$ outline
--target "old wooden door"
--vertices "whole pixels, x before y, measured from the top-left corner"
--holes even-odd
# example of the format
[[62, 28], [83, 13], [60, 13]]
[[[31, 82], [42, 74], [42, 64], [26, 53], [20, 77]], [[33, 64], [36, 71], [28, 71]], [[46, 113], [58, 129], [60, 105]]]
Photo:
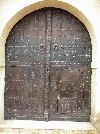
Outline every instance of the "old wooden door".
[[89, 34], [87, 30], [83, 24], [75, 17], [71, 14], [63, 10], [54, 8], [45, 8], [40, 10], [33, 12], [29, 14], [22, 19], [14, 26], [9, 35], [7, 39], [6, 46], [6, 75], [5, 98], [5, 116], [4, 116], [6, 120], [10, 119], [23, 120], [61, 120], [68, 121], [66, 120], [75, 121], [89, 121], [90, 117], [90, 108], [91, 74], [91, 46]]

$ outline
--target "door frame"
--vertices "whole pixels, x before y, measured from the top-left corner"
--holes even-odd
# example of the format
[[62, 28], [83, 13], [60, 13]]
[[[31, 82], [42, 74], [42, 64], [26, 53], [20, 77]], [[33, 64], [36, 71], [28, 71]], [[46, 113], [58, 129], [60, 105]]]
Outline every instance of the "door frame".
[[[13, 128], [18, 128], [25, 127], [26, 129], [26, 125], [25, 122], [28, 123], [28, 121], [24, 121], [24, 126], [22, 125], [22, 121], [4, 121], [4, 104], [3, 102], [4, 98], [4, 94], [3, 96], [5, 81], [4, 82], [5, 74], [5, 56], [4, 45], [6, 41], [7, 36], [9, 33], [9, 32], [13, 26], [14, 25], [15, 25], [17, 21], [21, 19], [22, 17], [31, 12], [42, 7], [47, 7], [51, 6], [61, 8], [68, 11], [74, 15], [84, 23], [88, 30], [90, 34], [91, 40], [92, 46], [93, 44], [92, 51], [92, 65], [91, 63], [92, 73], [91, 90], [91, 123], [88, 124], [90, 125], [95, 123], [95, 122], [98, 118], [97, 114], [100, 112], [100, 106], [98, 105], [99, 100], [100, 100], [98, 95], [99, 91], [98, 92], [99, 83], [97, 79], [99, 77], [100, 73], [100, 67], [97, 61], [98, 57], [97, 58], [98, 54], [96, 54], [97, 49], [96, 45], [98, 44], [99, 46], [99, 42], [97, 42], [96, 37], [95, 30], [92, 26], [92, 23], [86, 18], [85, 14], [84, 14], [75, 7], [74, 8], [74, 3], [73, 6], [67, 3], [57, 1], [57, 0], [55, 2], [51, 1], [50, 5], [47, 4], [49, 3], [45, 0], [44, 1], [36, 3], [34, 3], [29, 6], [29, 4], [23, 6], [22, 10], [19, 11], [17, 10], [16, 14], [7, 21], [1, 35], [2, 39], [0, 41], [1, 41], [3, 53], [0, 53], [0, 60], [1, 58], [0, 66], [1, 64], [0, 70], [1, 78], [1, 82], [2, 84], [0, 86], [2, 90], [0, 92], [0, 100], [2, 103], [0, 110], [0, 122], [1, 122], [0, 126], [5, 126], [6, 128], [8, 123], [12, 124], [7, 126]], [[33, 124], [31, 120], [29, 124], [31, 123]], [[85, 122], [80, 125], [85, 124], [86, 124]], [[46, 123], [49, 124], [51, 123]], [[77, 128], [78, 129], [79, 125]], [[72, 9], [73, 7], [73, 11]], [[75, 122], [74, 124], [76, 124]]]

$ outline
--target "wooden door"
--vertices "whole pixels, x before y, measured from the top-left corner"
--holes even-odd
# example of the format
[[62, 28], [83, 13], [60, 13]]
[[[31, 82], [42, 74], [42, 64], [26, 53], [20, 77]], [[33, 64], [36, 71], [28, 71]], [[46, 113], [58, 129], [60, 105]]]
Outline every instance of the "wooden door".
[[45, 8], [34, 12], [26, 16], [15, 25], [11, 31], [8, 37], [6, 44], [6, 77], [5, 100], [5, 119], [34, 120], [61, 120], [68, 121], [66, 120], [75, 121], [90, 121], [90, 112], [91, 76], [91, 44], [89, 34], [87, 30], [83, 24], [75, 17], [71, 14], [63, 10], [54, 8]]

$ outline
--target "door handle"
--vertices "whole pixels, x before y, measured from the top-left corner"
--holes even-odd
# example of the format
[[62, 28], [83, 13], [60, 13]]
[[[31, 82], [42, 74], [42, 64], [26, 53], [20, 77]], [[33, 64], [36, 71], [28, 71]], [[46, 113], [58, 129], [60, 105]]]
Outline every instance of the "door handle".
[[54, 44], [53, 48], [56, 52], [58, 49], [58, 44]]
[[44, 50], [45, 48], [46, 47], [42, 44], [40, 44], [39, 48], [40, 50]]

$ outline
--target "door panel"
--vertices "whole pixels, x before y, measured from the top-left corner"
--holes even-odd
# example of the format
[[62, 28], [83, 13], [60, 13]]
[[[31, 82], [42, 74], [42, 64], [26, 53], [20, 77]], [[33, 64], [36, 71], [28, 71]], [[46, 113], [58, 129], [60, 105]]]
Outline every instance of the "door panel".
[[54, 9], [52, 12], [52, 28], [51, 49], [51, 66], [50, 71], [50, 97], [50, 120], [63, 120], [84, 121], [89, 121], [90, 108], [90, 91], [91, 71], [91, 63], [91, 47], [89, 35], [86, 29], [82, 23], [76, 18], [67, 12], [58, 10], [59, 9]]
[[[16, 119], [32, 119], [43, 120], [43, 112], [44, 94], [44, 88], [45, 72], [45, 68], [44, 66], [36, 65], [30, 66], [26, 66], [21, 64], [21, 65], [14, 66], [10, 66], [6, 68], [10, 70], [10, 75], [8, 72], [6, 79], [7, 85], [5, 99], [5, 109], [6, 113], [5, 118], [7, 119], [11, 118]], [[9, 85], [7, 84], [10, 83]]]
[[[89, 112], [91, 112], [87, 110], [87, 105], [89, 105], [89, 101], [91, 101], [87, 98], [89, 98], [90, 94], [87, 90], [86, 87], [90, 88], [90, 87], [86, 81], [86, 78], [84, 81], [85, 76], [88, 77], [88, 81], [90, 79], [90, 75], [88, 75], [88, 70], [86, 66], [87, 65], [82, 64], [78, 65], [67, 65], [65, 66], [61, 65], [58, 63], [57, 65], [51, 64], [50, 82], [50, 103], [50, 120], [65, 120], [82, 121], [89, 121]], [[86, 73], [83, 73], [84, 72]]]
[[11, 31], [7, 40], [6, 47], [6, 80], [5, 99], [5, 119], [31, 120], [44, 120], [44, 97], [45, 77], [45, 61], [46, 53], [45, 49], [46, 27], [46, 14], [43, 10], [43, 13], [38, 12], [32, 13], [26, 16], [21, 20], [17, 23]]
[[73, 15], [63, 10], [54, 8], [44, 8], [29, 14], [19, 21], [13, 28], [9, 34], [6, 44], [6, 76], [5, 99], [5, 119], [27, 120], [47, 120], [82, 121], [89, 121], [91, 112], [90, 111], [90, 105], [91, 101], [90, 97], [91, 91], [91, 63], [92, 57], [91, 50], [92, 50], [90, 37], [88, 32], [84, 25]]

